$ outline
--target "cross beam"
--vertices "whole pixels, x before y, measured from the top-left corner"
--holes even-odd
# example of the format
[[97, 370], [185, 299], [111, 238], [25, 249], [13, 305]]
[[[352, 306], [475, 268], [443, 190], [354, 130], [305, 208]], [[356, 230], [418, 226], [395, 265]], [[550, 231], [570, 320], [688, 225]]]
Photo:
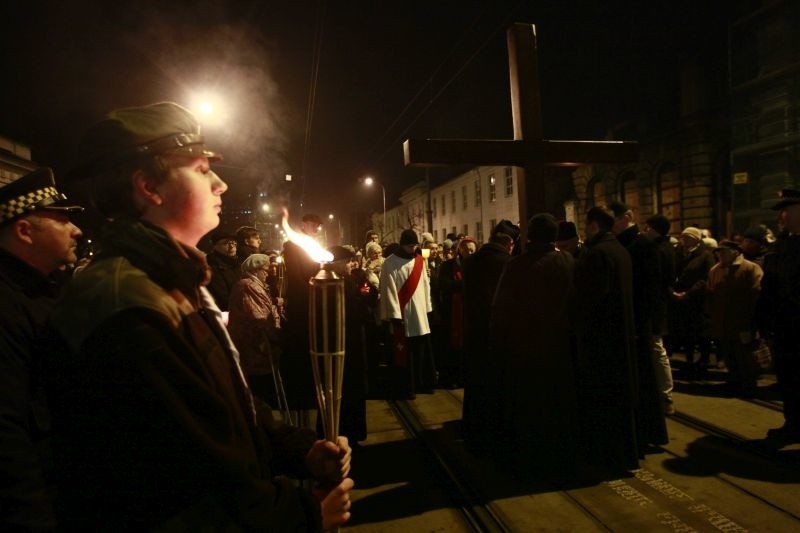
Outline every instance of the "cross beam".
[[608, 141], [565, 141], [544, 139], [541, 118], [541, 107], [538, 80], [538, 64], [535, 25], [517, 23], [507, 31], [514, 140], [474, 140], [466, 139], [444, 140], [430, 140], [408, 139], [403, 144], [405, 165], [423, 167], [466, 164], [485, 165], [511, 165], [523, 168], [517, 187], [519, 198], [519, 219], [524, 237], [527, 233], [527, 221], [533, 214], [546, 211], [544, 172], [545, 166], [573, 166], [584, 163], [616, 163], [634, 161], [638, 158], [638, 145], [634, 142]]

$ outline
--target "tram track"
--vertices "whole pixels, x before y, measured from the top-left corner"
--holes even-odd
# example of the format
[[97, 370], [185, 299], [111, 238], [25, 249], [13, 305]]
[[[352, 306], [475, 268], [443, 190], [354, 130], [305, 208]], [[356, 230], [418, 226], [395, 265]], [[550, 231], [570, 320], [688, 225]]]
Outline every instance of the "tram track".
[[[424, 443], [458, 491], [462, 513], [473, 531], [517, 531], [521, 529], [509, 525], [514, 521], [504, 519], [504, 512], [482, 495], [477, 493], [468, 480], [459, 473], [460, 465], [451, 459], [446, 452], [436, 449], [436, 443], [425, 436], [427, 432], [424, 424], [415, 413], [414, 402], [394, 402], [396, 411], [411, 435]], [[734, 449], [774, 463], [776, 456], [758, 448], [742, 436], [684, 413], [678, 413], [672, 420]], [[616, 516], [604, 514], [593, 501], [594, 495], [587, 497], [585, 491], [553, 486], [549, 492], [560, 497], [578, 513], [587, 518], [597, 530], [615, 531], [620, 529]], [[717, 483], [727, 485], [728, 490], [739, 494], [738, 498], [755, 502], [762, 507], [769, 507], [774, 512], [782, 515], [797, 526], [800, 521], [800, 510], [786, 507], [782, 502], [774, 503], [768, 494], [763, 494], [746, 479], [742, 481], [721, 471], [713, 476]], [[654, 463], [643, 462], [643, 467], [629, 480], [603, 482], [598, 486], [599, 490], [613, 491], [624, 497], [619, 491], [628, 490], [632, 487], [642, 490], [642, 485], [653, 479], [652, 471], [657, 471], [658, 483], [662, 484], [670, 477], [670, 472], [658, 470]], [[675, 522], [676, 531], [695, 518], [685, 512], [688, 507], [677, 506], [683, 513], [670, 514], [675, 509], [667, 504], [662, 513]], [[455, 391], [442, 391], [456, 409], [462, 405], [462, 400]], [[687, 459], [677, 451], [661, 447], [666, 454], [678, 461]], [[663, 501], [657, 505], [665, 505]]]
[[434, 460], [440, 471], [441, 476], [454, 490], [453, 498], [461, 513], [462, 517], [468, 526], [475, 532], [500, 533], [507, 533], [511, 531], [489, 501], [485, 502], [483, 498], [457, 471], [444, 456], [441, 450], [425, 435], [425, 428], [413, 411], [408, 401], [390, 399], [387, 403], [405, 430], [410, 436], [423, 444], [426, 450]]

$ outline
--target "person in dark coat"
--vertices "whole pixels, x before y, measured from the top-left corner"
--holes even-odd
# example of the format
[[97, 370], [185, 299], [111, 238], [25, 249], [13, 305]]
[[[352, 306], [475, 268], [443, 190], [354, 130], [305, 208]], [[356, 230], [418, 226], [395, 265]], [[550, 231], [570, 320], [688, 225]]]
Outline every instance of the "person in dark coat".
[[255, 227], [247, 226], [241, 226], [236, 231], [237, 250], [236, 254], [239, 264], [240, 264], [252, 254], [261, 253], [261, 243], [262, 239], [260, 233]]
[[[49, 353], [47, 373], [60, 470], [58, 498], [63, 531], [317, 531], [342, 525], [349, 517], [350, 449], [344, 436], [335, 443], [315, 439], [314, 432], [290, 427], [272, 419], [272, 409], [254, 400], [219, 312], [204, 284], [209, 280], [205, 255], [195, 247], [204, 234], [218, 226], [223, 194], [228, 187], [209, 166], [220, 157], [205, 146], [197, 121], [189, 111], [171, 102], [114, 111], [89, 130], [79, 148], [85, 162], [75, 176], [89, 180], [93, 203], [109, 220], [104, 230], [102, 253], [71, 282], [52, 314], [53, 349]], [[314, 498], [283, 475], [308, 477], [331, 489]]]
[[50, 168], [39, 168], [0, 188], [0, 531], [39, 531], [54, 530], [56, 526], [52, 497], [51, 464], [49, 449], [50, 418], [45, 399], [41, 373], [43, 328], [53, 308], [59, 287], [50, 276], [56, 271], [77, 261], [76, 246], [82, 232], [70, 220], [70, 212], [83, 211], [81, 207], [64, 205], [64, 198], [55, 188], [54, 176]]
[[763, 225], [755, 225], [747, 228], [742, 234], [740, 245], [744, 259], [757, 263], [761, 267], [763, 267], [764, 257], [768, 250], [768, 243], [767, 239], [768, 233], [768, 228]]
[[800, 190], [784, 189], [781, 193], [781, 200], [772, 208], [779, 212], [779, 220], [784, 230], [777, 242], [774, 250], [765, 256], [760, 300], [758, 306], [757, 316], [763, 336], [770, 341], [778, 383], [784, 402], [784, 426], [768, 430], [768, 437], [781, 443], [800, 442]]
[[[283, 248], [286, 287], [285, 302], [286, 323], [283, 356], [281, 360], [281, 368], [288, 405], [291, 410], [297, 410], [303, 427], [315, 428], [314, 414], [317, 408], [317, 403], [309, 352], [309, 319], [308, 314], [309, 280], [319, 271], [319, 263], [315, 261], [298, 245], [291, 241], [286, 241]], [[301, 232], [313, 239], [318, 235], [322, 225], [321, 219], [317, 215], [307, 214], [302, 217]]]
[[660, 278], [652, 312], [653, 330], [653, 365], [655, 370], [656, 382], [662, 398], [665, 414], [670, 415], [675, 413], [672, 391], [674, 385], [670, 360], [664, 344], [664, 337], [668, 332], [668, 310], [669, 300], [675, 280], [675, 251], [669, 237], [670, 221], [664, 215], [656, 214], [647, 219], [645, 226], [645, 233], [655, 244], [660, 266]]
[[489, 333], [490, 311], [498, 281], [519, 237], [519, 228], [508, 220], [503, 220], [493, 229], [489, 242], [485, 244], [473, 255], [464, 261], [464, 290], [465, 324], [464, 355], [464, 394], [462, 424], [462, 433], [467, 441], [477, 447], [487, 447], [492, 443], [488, 438], [492, 434], [490, 427], [497, 416], [497, 409], [494, 400], [500, 383], [496, 375], [496, 364], [489, 348]]
[[455, 256], [441, 264], [438, 274], [438, 285], [441, 307], [441, 316], [446, 336], [446, 343], [441, 352], [437, 352], [437, 356], [441, 362], [438, 366], [439, 374], [439, 384], [448, 388], [454, 388], [462, 386], [463, 375], [464, 341], [464, 310], [463, 265], [466, 259], [477, 251], [477, 244], [471, 237], [465, 236], [458, 241]]
[[613, 472], [638, 468], [638, 451], [635, 413], [637, 402], [637, 372], [635, 354], [635, 325], [633, 313], [632, 269], [630, 255], [611, 232], [615, 218], [605, 206], [595, 206], [588, 211], [586, 217], [586, 252], [576, 266], [575, 279], [575, 297], [573, 326], [577, 343], [576, 368], [581, 427], [588, 460], [592, 464], [608, 468]]
[[560, 221], [559, 224], [556, 245], [558, 249], [570, 253], [577, 262], [585, 250], [584, 243], [580, 240], [575, 223], [570, 221]]
[[[709, 363], [711, 348], [711, 342], [708, 336], [708, 318], [705, 312], [705, 297], [709, 270], [716, 262], [711, 251], [702, 242], [702, 233], [698, 228], [686, 227], [681, 234], [681, 254], [676, 262], [676, 279], [671, 296], [671, 342], [673, 346], [681, 346], [685, 347], [687, 361], [686, 372], [689, 376], [703, 376]], [[694, 354], [696, 346], [700, 353], [700, 359], [695, 363]]]
[[652, 354], [653, 312], [660, 294], [660, 264], [655, 243], [642, 233], [634, 222], [634, 214], [630, 208], [620, 202], [612, 202], [610, 206], [615, 218], [612, 231], [631, 256], [634, 312], [636, 335], [636, 366], [638, 374], [637, 417], [638, 441], [642, 453], [644, 446], [666, 444], [668, 441], [663, 401], [657, 383]]
[[237, 245], [235, 236], [224, 232], [212, 233], [213, 250], [205, 257], [212, 272], [212, 277], [207, 287], [220, 310], [228, 311], [231, 290], [241, 277], [240, 262], [237, 258]]
[[551, 474], [563, 474], [579, 464], [579, 431], [576, 389], [570, 339], [569, 300], [573, 285], [574, 261], [571, 254], [557, 250], [554, 243], [557, 230], [556, 219], [548, 214], [536, 214], [528, 223], [528, 245], [522, 254], [508, 262], [498, 284], [491, 310], [490, 335], [492, 354], [491, 364], [498, 376], [494, 388], [496, 406], [498, 454], [511, 459], [511, 465], [516, 468], [531, 468]]

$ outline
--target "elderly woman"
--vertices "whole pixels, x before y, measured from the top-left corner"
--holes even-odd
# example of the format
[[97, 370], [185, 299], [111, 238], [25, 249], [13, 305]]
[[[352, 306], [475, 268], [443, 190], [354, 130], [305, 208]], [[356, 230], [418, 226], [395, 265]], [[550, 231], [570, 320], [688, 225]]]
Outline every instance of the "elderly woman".
[[266, 281], [270, 266], [270, 256], [263, 254], [252, 254], [241, 264], [242, 278], [232, 287], [229, 304], [229, 317], [228, 330], [240, 354], [242, 369], [252, 390], [257, 397], [270, 401], [275, 395], [271, 390], [273, 369], [277, 369], [280, 350], [278, 344], [278, 330], [280, 326], [278, 310], [274, 304]]
[[370, 242], [365, 246], [366, 258], [363, 269], [366, 272], [369, 282], [377, 288], [379, 285], [380, 272], [385, 258], [382, 255], [382, 247], [376, 242]]

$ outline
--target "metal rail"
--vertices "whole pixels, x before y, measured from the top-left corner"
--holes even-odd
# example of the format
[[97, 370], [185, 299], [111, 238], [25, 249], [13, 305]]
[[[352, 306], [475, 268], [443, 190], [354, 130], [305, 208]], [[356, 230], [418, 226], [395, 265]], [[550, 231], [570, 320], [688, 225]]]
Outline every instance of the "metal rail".
[[389, 400], [388, 404], [397, 418], [411, 436], [423, 444], [428, 452], [435, 460], [441, 471], [443, 477], [453, 486], [457, 495], [456, 499], [465, 520], [475, 532], [506, 533], [511, 531], [493, 510], [490, 503], [485, 503], [483, 498], [468, 483], [461, 479], [432, 441], [425, 434], [425, 429], [416, 416], [407, 401]]

